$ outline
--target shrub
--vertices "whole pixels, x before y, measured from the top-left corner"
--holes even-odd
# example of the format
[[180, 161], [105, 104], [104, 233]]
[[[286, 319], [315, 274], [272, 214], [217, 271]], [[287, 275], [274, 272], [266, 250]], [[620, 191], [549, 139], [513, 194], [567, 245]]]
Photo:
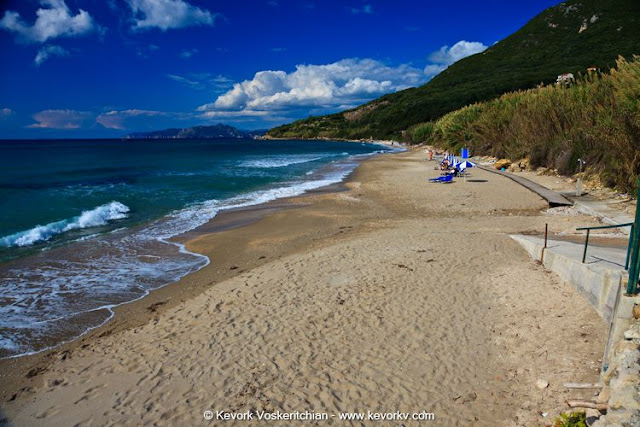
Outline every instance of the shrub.
[[636, 56], [629, 62], [619, 57], [616, 69], [612, 69], [610, 74], [579, 76], [571, 86], [551, 85], [528, 90], [508, 93], [491, 101], [471, 105], [447, 114], [430, 125], [429, 142], [456, 151], [463, 146], [469, 146], [473, 153], [515, 159], [529, 157], [533, 166], [543, 166], [555, 168], [562, 174], [570, 175], [578, 171], [577, 159], [581, 158], [587, 162], [587, 172], [598, 176], [604, 182], [623, 191], [630, 191], [636, 188], [640, 172], [640, 57]]

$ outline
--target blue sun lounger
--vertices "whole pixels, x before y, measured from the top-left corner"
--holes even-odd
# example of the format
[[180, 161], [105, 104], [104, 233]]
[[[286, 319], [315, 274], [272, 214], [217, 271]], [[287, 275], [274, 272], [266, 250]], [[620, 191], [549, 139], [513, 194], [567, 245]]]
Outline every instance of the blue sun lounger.
[[437, 177], [438, 178], [433, 178], [429, 179], [430, 182], [437, 183], [448, 183], [452, 182], [453, 178], [453, 174], [449, 174], [449, 175]]

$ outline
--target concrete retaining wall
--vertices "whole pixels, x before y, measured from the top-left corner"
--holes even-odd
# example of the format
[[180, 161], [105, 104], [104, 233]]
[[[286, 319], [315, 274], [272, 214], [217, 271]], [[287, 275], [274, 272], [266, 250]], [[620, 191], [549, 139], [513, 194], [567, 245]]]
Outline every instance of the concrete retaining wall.
[[[613, 315], [617, 294], [621, 289], [621, 285], [623, 278], [622, 270], [603, 269], [584, 264], [579, 260], [546, 249], [544, 254], [543, 265], [556, 273], [564, 280], [572, 284], [578, 291], [594, 308], [605, 322], [610, 323]], [[534, 259], [541, 260], [543, 244], [536, 242], [539, 238], [528, 236], [513, 235], [512, 238], [523, 246]]]

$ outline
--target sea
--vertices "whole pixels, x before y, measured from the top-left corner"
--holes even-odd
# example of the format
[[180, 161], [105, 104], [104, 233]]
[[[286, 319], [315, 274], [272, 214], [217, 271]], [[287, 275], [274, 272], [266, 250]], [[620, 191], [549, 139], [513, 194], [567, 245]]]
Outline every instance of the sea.
[[170, 284], [216, 260], [186, 250], [184, 246], [171, 239], [205, 224], [221, 211], [261, 204], [280, 198], [295, 196], [345, 180], [363, 158], [394, 150], [379, 144], [328, 141], [261, 140], [40, 140], [0, 141], [0, 342], [0, 359], [37, 353], [81, 336], [111, 319], [115, 307], [144, 297], [152, 290]]

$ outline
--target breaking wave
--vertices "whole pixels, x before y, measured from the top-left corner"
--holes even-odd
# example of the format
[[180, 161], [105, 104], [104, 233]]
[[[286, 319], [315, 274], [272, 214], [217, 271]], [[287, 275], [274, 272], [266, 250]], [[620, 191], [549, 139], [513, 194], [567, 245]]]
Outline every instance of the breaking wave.
[[54, 222], [44, 225], [38, 225], [28, 230], [15, 233], [5, 237], [0, 238], [0, 246], [10, 247], [15, 246], [23, 247], [35, 244], [35, 243], [48, 240], [54, 236], [73, 230], [106, 225], [109, 221], [126, 218], [130, 208], [118, 201], [114, 201], [83, 212], [80, 215], [69, 219]]
[[293, 156], [285, 155], [283, 156], [267, 156], [263, 158], [252, 160], [247, 160], [240, 163], [240, 167], [255, 168], [278, 168], [320, 160], [327, 157], [332, 157], [332, 155], [318, 156], [305, 156], [295, 155]]

